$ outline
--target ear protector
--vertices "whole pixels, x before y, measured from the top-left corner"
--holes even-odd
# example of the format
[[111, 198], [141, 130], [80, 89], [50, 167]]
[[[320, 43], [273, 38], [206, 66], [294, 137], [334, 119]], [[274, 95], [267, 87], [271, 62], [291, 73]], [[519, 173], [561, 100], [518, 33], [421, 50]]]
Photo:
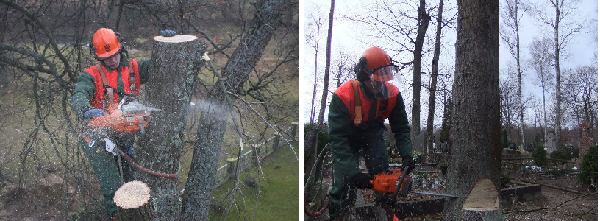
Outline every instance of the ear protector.
[[356, 75], [356, 79], [362, 82], [363, 81], [371, 80], [370, 79], [369, 75], [367, 72], [368, 68], [367, 61], [365, 57], [361, 57], [359, 60], [359, 62], [355, 65], [354, 70], [354, 71]]

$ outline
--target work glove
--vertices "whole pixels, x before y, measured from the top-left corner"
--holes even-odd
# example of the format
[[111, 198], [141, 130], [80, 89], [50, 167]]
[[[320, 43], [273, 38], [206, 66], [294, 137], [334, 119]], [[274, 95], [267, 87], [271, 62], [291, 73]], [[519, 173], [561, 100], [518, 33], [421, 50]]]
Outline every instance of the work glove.
[[355, 187], [360, 189], [371, 188], [374, 186], [369, 182], [375, 178], [367, 173], [360, 173], [360, 172], [352, 176], [348, 181], [348, 185], [352, 187]]
[[96, 117], [103, 116], [105, 115], [103, 110], [99, 109], [91, 109], [83, 111], [82, 116], [82, 117], [91, 119], [92, 118]]
[[104, 138], [103, 140], [105, 141], [105, 150], [108, 152], [112, 153], [113, 155], [117, 155], [115, 151], [114, 150], [116, 146], [117, 145], [108, 138]]
[[176, 32], [172, 30], [166, 29], [167, 30], [162, 30], [159, 32], [161, 36], [167, 37], [171, 37], [176, 35]]
[[404, 168], [406, 168], [404, 172], [408, 174], [415, 168], [415, 163], [412, 155], [405, 155], [407, 156], [402, 156], [402, 163]]

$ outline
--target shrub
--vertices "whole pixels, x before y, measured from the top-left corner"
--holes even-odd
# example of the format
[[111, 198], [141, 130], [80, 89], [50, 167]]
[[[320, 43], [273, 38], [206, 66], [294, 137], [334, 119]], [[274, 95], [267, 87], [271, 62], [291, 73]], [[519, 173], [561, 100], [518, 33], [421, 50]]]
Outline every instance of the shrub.
[[598, 146], [592, 146], [583, 157], [582, 161], [581, 162], [580, 168], [582, 172], [578, 175], [578, 177], [580, 181], [583, 185], [587, 186], [591, 184], [591, 182], [592, 178], [597, 186], [598, 178], [597, 174], [598, 170], [598, 149], [597, 151]]
[[548, 164], [547, 153], [545, 149], [544, 151], [544, 147], [540, 146], [537, 146], [532, 154], [532, 157], [535, 165], [540, 166], [547, 166]]
[[507, 184], [510, 183], [510, 179], [508, 175], [504, 173], [501, 173], [501, 186], [503, 187], [507, 187]]
[[[557, 150], [551, 153], [550, 156], [551, 158], [555, 159], [564, 160], [568, 161], [571, 160], [572, 153], [571, 152], [567, 147], [562, 147]], [[564, 162], [559, 162], [562, 164], [564, 164]]]

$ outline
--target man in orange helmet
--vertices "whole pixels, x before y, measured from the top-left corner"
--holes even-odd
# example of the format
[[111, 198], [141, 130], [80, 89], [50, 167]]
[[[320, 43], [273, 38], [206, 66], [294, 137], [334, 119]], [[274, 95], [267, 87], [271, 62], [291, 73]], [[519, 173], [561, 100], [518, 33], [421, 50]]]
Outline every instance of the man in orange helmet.
[[[374, 175], [386, 171], [388, 167], [388, 157], [383, 137], [384, 125], [384, 120], [388, 119], [396, 140], [396, 148], [403, 159], [403, 165], [408, 167], [407, 173], [415, 167], [412, 155], [412, 143], [410, 139], [410, 128], [407, 118], [404, 102], [397, 87], [389, 82], [398, 70], [386, 52], [377, 47], [371, 47], [366, 50], [355, 67], [356, 79], [346, 82], [335, 91], [329, 107], [328, 123], [329, 127], [329, 146], [332, 152], [334, 160], [334, 177], [332, 187], [330, 191], [329, 210], [330, 219], [334, 219], [353, 206], [356, 195], [354, 189], [359, 188], [373, 188], [370, 182]], [[359, 169], [359, 153], [361, 149], [369, 173], [362, 173]], [[376, 195], [376, 201], [380, 200]]]
[[[149, 60], [138, 61], [134, 59], [128, 59], [128, 54], [123, 44], [123, 39], [119, 33], [107, 28], [101, 28], [94, 33], [90, 47], [91, 54], [100, 62], [81, 72], [70, 100], [71, 109], [84, 123], [95, 117], [103, 116], [108, 107], [112, 104], [118, 104], [120, 100], [126, 97], [135, 97], [139, 95], [140, 85], [148, 82], [150, 65]], [[132, 157], [134, 139], [134, 134], [111, 133], [105, 137], [100, 136], [93, 138], [89, 143], [81, 139], [80, 144], [83, 151], [94, 169], [96, 177], [100, 183], [106, 210], [113, 221], [117, 219], [117, 208], [113, 200], [116, 190], [122, 185], [122, 181], [132, 181], [131, 168], [128, 163], [122, 162], [121, 167], [124, 174], [120, 175], [118, 161], [112, 152], [112, 148], [118, 148]], [[98, 147], [104, 148], [108, 151], [97, 151]], [[176, 33], [169, 31], [171, 36]]]

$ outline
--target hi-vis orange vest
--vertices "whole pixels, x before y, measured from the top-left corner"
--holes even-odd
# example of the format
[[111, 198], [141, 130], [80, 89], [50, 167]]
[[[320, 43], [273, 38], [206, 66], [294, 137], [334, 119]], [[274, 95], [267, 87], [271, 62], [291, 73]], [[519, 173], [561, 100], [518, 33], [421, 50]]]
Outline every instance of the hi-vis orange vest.
[[[335, 93], [344, 103], [350, 113], [351, 120], [355, 126], [366, 123], [370, 120], [369, 115], [370, 110], [373, 101], [377, 102], [375, 120], [383, 120], [388, 118], [395, 106], [397, 97], [399, 93], [399, 89], [391, 83], [385, 82], [388, 90], [388, 94], [387, 98], [368, 99], [364, 94], [360, 88], [358, 80], [353, 80], [345, 83], [338, 88]], [[355, 101], [359, 100], [359, 102]]]
[[[104, 109], [108, 107], [107, 103], [109, 104], [112, 103], [116, 104], [120, 101], [117, 92], [117, 79], [119, 74], [116, 69], [109, 73], [106, 68], [99, 64], [100, 65], [92, 66], [84, 71], [88, 73], [93, 76], [95, 80], [95, 84], [96, 92], [94, 98], [90, 100], [90, 104], [93, 108]], [[129, 94], [135, 96], [139, 96], [140, 83], [140, 79], [137, 60], [131, 59], [129, 62], [129, 66], [121, 68], [121, 79], [124, 85], [125, 94]], [[111, 102], [104, 102], [105, 88], [112, 88], [113, 96], [108, 97], [114, 97], [114, 100]], [[102, 79], [102, 76], [98, 68], [102, 68], [106, 78], [108, 85], [105, 86]]]

